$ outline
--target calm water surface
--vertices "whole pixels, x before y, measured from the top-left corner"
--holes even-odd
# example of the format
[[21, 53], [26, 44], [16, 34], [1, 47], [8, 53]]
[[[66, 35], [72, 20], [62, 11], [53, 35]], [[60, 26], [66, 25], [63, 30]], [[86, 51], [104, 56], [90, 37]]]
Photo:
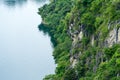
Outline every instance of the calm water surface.
[[37, 14], [38, 8], [42, 6], [46, 3], [48, 3], [48, 1], [42, 0], [0, 0], [0, 80], [42, 80], [43, 77], [47, 74], [55, 73], [54, 72], [55, 66], [54, 61], [52, 56], [52, 52], [53, 50], [51, 46], [50, 38], [48, 35], [44, 35], [43, 33], [38, 30], [38, 26], [41, 22], [41, 17]]

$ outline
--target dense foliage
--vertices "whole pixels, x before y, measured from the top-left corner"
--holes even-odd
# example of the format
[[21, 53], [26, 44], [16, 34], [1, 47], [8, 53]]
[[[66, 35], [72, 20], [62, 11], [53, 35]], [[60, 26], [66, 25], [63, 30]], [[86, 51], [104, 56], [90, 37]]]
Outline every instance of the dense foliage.
[[[51, 36], [51, 40], [54, 44], [54, 50], [53, 54], [55, 61], [57, 65], [55, 72], [55, 74], [46, 76], [43, 80], [120, 80], [120, 46], [119, 44], [115, 44], [110, 47], [106, 45], [105, 41], [110, 31], [111, 30], [115, 28], [119, 29], [120, 28], [120, 24], [116, 26], [116, 22], [119, 21], [120, 17], [120, 1], [118, 0], [51, 0], [51, 2], [49, 5], [45, 5], [41, 8], [40, 8], [38, 13], [42, 16], [43, 20], [43, 23], [38, 28]], [[69, 26], [73, 24], [72, 30], [71, 28], [71, 33], [75, 33], [73, 34], [76, 35], [75, 32], [80, 30], [79, 29], [82, 25], [82, 29], [80, 29], [83, 33], [83, 36], [81, 40], [72, 40], [71, 36], [69, 33]], [[70, 60], [71, 56], [74, 56], [77, 61], [77, 63], [73, 68], [72, 64], [73, 64]], [[94, 34], [95, 37], [94, 42], [94, 44], [91, 44], [91, 38]], [[75, 57], [77, 54], [77, 58]], [[108, 25], [111, 24], [110, 26]]]

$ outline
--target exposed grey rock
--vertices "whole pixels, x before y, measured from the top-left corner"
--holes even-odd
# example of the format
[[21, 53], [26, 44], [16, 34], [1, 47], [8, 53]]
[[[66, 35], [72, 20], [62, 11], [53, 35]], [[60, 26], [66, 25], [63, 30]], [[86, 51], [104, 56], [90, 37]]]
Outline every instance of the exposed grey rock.
[[117, 79], [120, 75], [119, 72], [117, 75]]
[[120, 27], [118, 30], [117, 36], [118, 34], [118, 38], [117, 42], [120, 43]]
[[72, 63], [72, 64], [73, 69], [78, 62], [77, 58], [76, 60], [75, 58]]
[[97, 66], [94, 66], [93, 69], [94, 74], [97, 70]]
[[83, 32], [81, 30], [78, 35], [78, 36], [79, 41], [81, 41], [83, 36]]
[[92, 35], [91, 40], [91, 45], [94, 46], [94, 35]]
[[112, 30], [111, 30], [106, 40], [107, 46], [110, 47], [117, 42], [117, 29], [115, 28]]

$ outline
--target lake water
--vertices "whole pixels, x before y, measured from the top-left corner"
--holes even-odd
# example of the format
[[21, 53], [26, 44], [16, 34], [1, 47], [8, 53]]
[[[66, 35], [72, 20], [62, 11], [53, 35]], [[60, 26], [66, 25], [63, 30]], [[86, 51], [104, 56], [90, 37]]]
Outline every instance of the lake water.
[[41, 22], [41, 17], [37, 14], [38, 10], [38, 8], [42, 6], [46, 3], [50, 3], [48, 1], [42, 0], [0, 0], [0, 80], [42, 80], [42, 79], [45, 75], [54, 73], [55, 67], [54, 60], [52, 56], [52, 53], [53, 49], [51, 45], [50, 37], [39, 31], [38, 26]]

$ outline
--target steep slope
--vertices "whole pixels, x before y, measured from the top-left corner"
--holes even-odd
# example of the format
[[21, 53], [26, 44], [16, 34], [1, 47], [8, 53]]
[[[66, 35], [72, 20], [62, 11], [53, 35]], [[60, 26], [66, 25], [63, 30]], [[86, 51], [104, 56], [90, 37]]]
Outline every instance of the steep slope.
[[54, 44], [54, 49], [55, 47], [53, 54], [55, 61], [57, 64], [56, 70], [56, 74], [52, 75], [49, 75], [44, 78], [44, 80], [120, 80], [120, 1], [118, 0], [54, 0], [48, 5], [46, 5], [39, 9], [39, 13], [42, 17], [43, 18], [43, 22], [39, 27], [39, 29], [50, 34], [51, 35], [51, 39]]

